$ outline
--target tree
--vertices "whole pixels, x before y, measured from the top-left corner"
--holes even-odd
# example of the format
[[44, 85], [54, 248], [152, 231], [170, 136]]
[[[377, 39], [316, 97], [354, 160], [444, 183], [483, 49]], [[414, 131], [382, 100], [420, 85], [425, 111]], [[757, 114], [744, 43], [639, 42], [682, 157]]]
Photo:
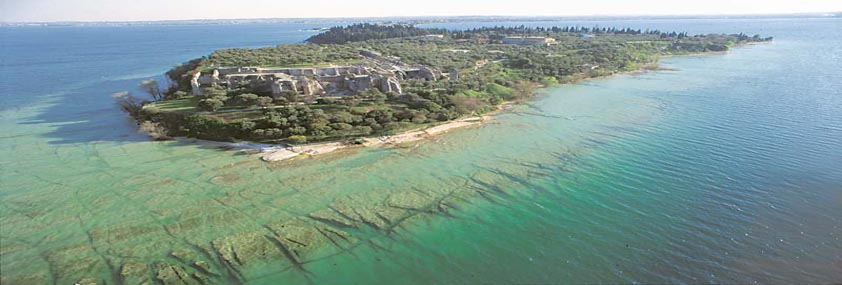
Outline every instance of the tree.
[[139, 127], [139, 132], [144, 133], [154, 140], [167, 140], [171, 138], [168, 134], [167, 130], [159, 123], [155, 122], [147, 121], [143, 121]]
[[203, 93], [205, 97], [210, 98], [216, 98], [223, 101], [227, 100], [227, 94], [228, 94], [227, 90], [221, 87], [216, 86], [212, 86], [212, 87], [203, 88]]
[[143, 103], [143, 101], [133, 96], [128, 92], [120, 92], [112, 95], [112, 96], [120, 107], [126, 112], [133, 116], [137, 114], [141, 110]]
[[199, 101], [198, 106], [202, 110], [214, 112], [224, 106], [224, 103], [220, 100], [214, 98], [211, 98], [207, 99], [203, 99]]
[[287, 138], [290, 143], [297, 144], [302, 144], [307, 142], [307, 137], [303, 135], [293, 135]]
[[180, 90], [172, 93], [167, 96], [166, 99], [171, 100], [180, 99], [188, 96], [188, 93], [184, 91], [180, 91]]
[[462, 96], [452, 96], [451, 100], [454, 106], [455, 111], [460, 114], [468, 114], [480, 111], [486, 107], [486, 102], [479, 98], [470, 97]]
[[154, 101], [161, 101], [164, 97], [164, 92], [160, 88], [156, 80], [152, 79], [142, 81], [138, 86], [150, 95]]
[[255, 101], [256, 105], [263, 107], [271, 106], [273, 101], [273, 99], [269, 97], [260, 97]]
[[244, 122], [240, 122], [240, 129], [246, 131], [254, 129], [256, 127], [256, 123], [251, 121], [242, 121]]
[[282, 98], [286, 99], [286, 102], [290, 104], [293, 104], [297, 102], [298, 100], [298, 94], [296, 91], [288, 90], [286, 91], [285, 91], [281, 94]]
[[273, 102], [278, 104], [281, 105], [288, 105], [288, 102], [286, 98], [281, 97], [273, 99]]
[[388, 25], [378, 24], [363, 23], [359, 24], [355, 24], [343, 27], [341, 26], [334, 27], [329, 30], [319, 34], [312, 36], [305, 41], [309, 43], [320, 44], [340, 44], [377, 39], [382, 39], [408, 37], [427, 35], [432, 33], [439, 34], [445, 34], [449, 32], [443, 29], [425, 28], [418, 28], [414, 26], [401, 24], [394, 24]]
[[531, 59], [523, 57], [521, 57], [510, 61], [510, 63], [509, 63], [511, 67], [516, 68], [523, 69], [532, 67], [532, 63]]
[[259, 96], [255, 94], [247, 93], [239, 95], [233, 98], [235, 98], [235, 103], [238, 104], [250, 106], [251, 105], [257, 105]]
[[[168, 75], [176, 82], [167, 92], [167, 100], [189, 94], [189, 81], [196, 72], [222, 66], [278, 66], [336, 64], [359, 60], [360, 55], [388, 60], [398, 58], [408, 66], [422, 65], [440, 70], [462, 69], [459, 80], [400, 80], [402, 94], [384, 94], [373, 87], [351, 96], [321, 97], [317, 101], [320, 106], [308, 106], [315, 96], [299, 94], [294, 90], [271, 94], [275, 105], [289, 105], [284, 107], [262, 108], [262, 116], [254, 116], [254, 105], [266, 106], [272, 103], [268, 97], [272, 88], [260, 79], [236, 86], [206, 86], [200, 105], [201, 110], [215, 111], [225, 107], [228, 120], [209, 120], [219, 116], [199, 113], [195, 116], [208, 118], [182, 123], [182, 116], [195, 113], [188, 110], [181, 114], [169, 114], [169, 108], [156, 109], [156, 104], [143, 104], [135, 100], [125, 101], [126, 109], [140, 108], [138, 121], [173, 120], [164, 125], [172, 128], [172, 135], [190, 135], [226, 139], [284, 139], [294, 135], [306, 136], [311, 141], [370, 134], [383, 134], [421, 123], [450, 120], [466, 114], [485, 112], [504, 101], [530, 97], [538, 82], [549, 84], [611, 74], [637, 68], [641, 65], [654, 62], [660, 55], [721, 50], [740, 43], [769, 39], [742, 34], [688, 35], [684, 33], [634, 30], [629, 28], [577, 27], [532, 28], [523, 25], [514, 27], [491, 27], [449, 32], [417, 29], [410, 26], [360, 24], [348, 27], [340, 27], [312, 39], [323, 43], [346, 42], [340, 45], [324, 44], [295, 44], [255, 49], [229, 49], [216, 51], [210, 56], [173, 69]], [[507, 36], [538, 36], [562, 39], [556, 45], [487, 45], [499, 41]], [[443, 40], [432, 37], [411, 37], [412, 33], [425, 34], [447, 34]], [[455, 46], [466, 52], [446, 52]], [[457, 43], [453, 39], [467, 39]]]
[[373, 100], [376, 104], [384, 104], [387, 99], [388, 98], [386, 94], [382, 93], [381, 91], [376, 88], [370, 88], [368, 89], [363, 91], [359, 94], [361, 97]]
[[516, 99], [524, 99], [531, 96], [536, 84], [534, 82], [524, 81], [518, 81], [518, 82], [514, 84], [513, 88], [514, 92], [514, 95]]

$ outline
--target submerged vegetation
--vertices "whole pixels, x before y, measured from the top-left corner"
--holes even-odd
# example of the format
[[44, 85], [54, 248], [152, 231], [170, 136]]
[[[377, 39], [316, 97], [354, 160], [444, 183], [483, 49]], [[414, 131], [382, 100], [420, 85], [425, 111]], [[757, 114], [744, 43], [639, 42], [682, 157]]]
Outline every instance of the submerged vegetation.
[[[689, 35], [685, 33], [612, 28], [560, 27], [542, 28], [520, 27], [494, 27], [457, 31], [425, 29], [404, 25], [357, 24], [345, 27], [336, 27], [310, 38], [304, 43], [254, 49], [231, 49], [219, 50], [206, 57], [190, 61], [167, 72], [173, 84], [164, 92], [148, 82], [141, 84], [157, 100], [142, 104], [123, 98], [124, 107], [140, 122], [153, 129], [156, 137], [184, 136], [223, 141], [248, 140], [266, 142], [284, 141], [298, 143], [390, 134], [492, 110], [503, 102], [527, 98], [536, 87], [636, 70], [656, 63], [660, 56], [723, 51], [740, 44], [767, 41], [772, 39], [740, 34]], [[194, 74], [225, 67], [318, 67], [355, 65], [366, 60], [360, 51], [371, 51], [378, 57], [388, 58], [388, 64], [426, 67], [451, 74], [434, 73], [433, 79], [400, 79], [402, 92], [382, 92], [376, 88], [339, 96], [306, 96], [289, 91], [277, 96], [258, 86], [240, 86], [236, 88], [203, 87], [201, 96], [192, 96], [190, 79]]]

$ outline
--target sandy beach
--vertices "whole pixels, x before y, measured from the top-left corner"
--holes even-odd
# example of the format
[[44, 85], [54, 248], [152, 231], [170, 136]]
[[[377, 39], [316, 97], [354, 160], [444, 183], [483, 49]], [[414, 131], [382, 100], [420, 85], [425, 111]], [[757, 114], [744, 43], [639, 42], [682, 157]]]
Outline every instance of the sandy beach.
[[[394, 145], [421, 140], [434, 136], [442, 134], [452, 130], [466, 127], [479, 125], [492, 119], [490, 115], [484, 115], [459, 119], [424, 129], [417, 129], [394, 135], [388, 136], [373, 137], [363, 138], [364, 142], [362, 146], [368, 147], [375, 146]], [[342, 143], [344, 142], [326, 142], [294, 146], [262, 152], [260, 158], [264, 161], [280, 161], [287, 160], [304, 155], [311, 156], [321, 155], [352, 147], [357, 147], [361, 145]]]

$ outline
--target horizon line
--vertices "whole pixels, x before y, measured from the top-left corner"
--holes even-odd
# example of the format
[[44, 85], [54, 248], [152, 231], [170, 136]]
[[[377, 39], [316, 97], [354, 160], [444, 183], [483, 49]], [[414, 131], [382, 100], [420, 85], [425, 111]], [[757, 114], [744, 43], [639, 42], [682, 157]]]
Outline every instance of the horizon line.
[[842, 11], [832, 11], [830, 12], [809, 12], [787, 13], [771, 13], [749, 14], [741, 13], [727, 14], [601, 14], [579, 15], [426, 15], [404, 16], [360, 16], [338, 17], [327, 16], [325, 17], [277, 17], [237, 18], [203, 18], [181, 19], [135, 20], [114, 21], [110, 20], [93, 21], [77, 20], [37, 21], [0, 21], [0, 25], [17, 24], [98, 24], [163, 23], [192, 22], [199, 21], [259, 21], [282, 20], [331, 20], [352, 19], [356, 20], [367, 19], [436, 19], [459, 18], [519, 18], [523, 19], [532, 18], [641, 18], [649, 17], [654, 18], [661, 18], [702, 17], [706, 18], [729, 17], [779, 17], [783, 16], [796, 17], [807, 17], [811, 16], [818, 17], [835, 17], [842, 16]]

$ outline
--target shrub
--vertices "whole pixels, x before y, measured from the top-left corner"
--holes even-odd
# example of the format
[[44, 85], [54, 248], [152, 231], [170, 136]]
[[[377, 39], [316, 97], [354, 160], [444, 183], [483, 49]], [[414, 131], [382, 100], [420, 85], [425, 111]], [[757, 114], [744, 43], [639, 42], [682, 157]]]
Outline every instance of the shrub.
[[235, 102], [236, 104], [249, 105], [256, 105], [259, 98], [259, 96], [255, 94], [247, 93], [245, 94], [237, 95], [235, 98]]
[[542, 78], [540, 81], [541, 84], [549, 86], [556, 85], [560, 84], [559, 83], [558, 79], [552, 76], [549, 76]]
[[460, 114], [468, 114], [480, 111], [484, 109], [487, 105], [486, 102], [479, 98], [472, 97], [458, 96], [452, 96], [451, 100], [454, 106], [456, 112]]
[[242, 121], [244, 122], [240, 122], [240, 129], [245, 132], [252, 130], [256, 127], [256, 123], [251, 121]]
[[287, 138], [288, 141], [293, 144], [303, 144], [307, 142], [307, 137], [303, 135], [294, 135]]
[[201, 109], [205, 111], [209, 111], [213, 112], [218, 110], [219, 109], [224, 106], [224, 104], [221, 100], [213, 98], [209, 98], [211, 99], [203, 99], [199, 101], [198, 106]]
[[486, 90], [489, 93], [493, 96], [501, 98], [508, 100], [514, 99], [515, 98], [513, 90], [509, 88], [499, 84], [495, 83], [491, 83], [487, 85]]
[[273, 102], [273, 99], [269, 97], [258, 97], [256, 101], [256, 105], [264, 107], [269, 106], [271, 106]]
[[202, 89], [204, 96], [211, 98], [212, 97], [222, 97], [227, 96], [227, 90], [224, 89], [220, 87], [214, 86], [212, 87], [207, 87]]
[[158, 106], [150, 105], [145, 105], [142, 109], [146, 114], [151, 115], [161, 114], [161, 110]]
[[278, 97], [280, 98], [275, 98], [273, 101], [278, 104], [281, 105], [287, 105], [289, 102], [286, 98], [282, 97]]
[[174, 92], [169, 94], [166, 98], [167, 100], [171, 100], [180, 99], [188, 96], [189, 95], [187, 92], [183, 91], [176, 91]]
[[139, 127], [139, 132], [144, 133], [154, 140], [165, 140], [170, 139], [166, 129], [159, 123], [148, 121], [143, 121]]

